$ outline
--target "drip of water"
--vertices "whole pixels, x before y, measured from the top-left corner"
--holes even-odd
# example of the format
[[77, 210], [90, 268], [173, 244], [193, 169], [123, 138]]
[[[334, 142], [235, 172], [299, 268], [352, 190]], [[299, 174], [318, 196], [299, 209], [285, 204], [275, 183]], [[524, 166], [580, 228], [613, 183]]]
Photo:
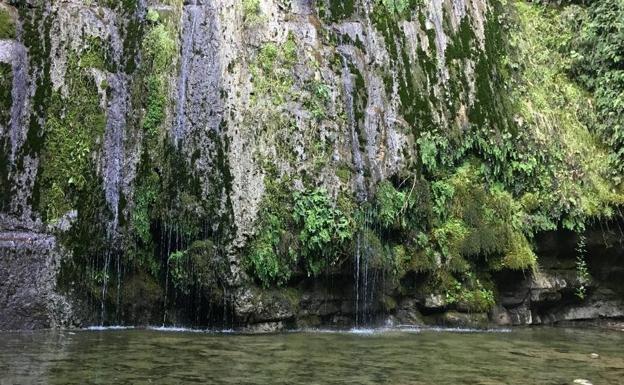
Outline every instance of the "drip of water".
[[101, 305], [100, 324], [104, 326], [105, 316], [105, 301], [108, 285], [108, 274], [111, 256], [111, 252], [107, 250], [106, 253], [102, 279], [101, 298]]
[[360, 248], [361, 239], [361, 235], [358, 231], [357, 237], [355, 255], [356, 253], [356, 263], [355, 286], [356, 284], [355, 291], [356, 296], [355, 307], [355, 327], [359, 327], [359, 292], [360, 270], [360, 254], [361, 246]]

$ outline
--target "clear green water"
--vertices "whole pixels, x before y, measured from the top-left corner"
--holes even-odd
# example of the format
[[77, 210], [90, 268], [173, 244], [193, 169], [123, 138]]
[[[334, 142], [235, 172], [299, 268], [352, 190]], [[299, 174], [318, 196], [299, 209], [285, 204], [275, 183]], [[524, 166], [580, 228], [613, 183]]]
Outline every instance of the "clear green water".
[[[303, 332], [268, 335], [247, 335], [145, 330], [128, 330], [0, 333], [0, 384], [320, 384], [455, 384], [570, 384], [577, 378], [589, 379], [593, 384], [624, 384], [624, 332], [577, 329], [540, 328], [536, 329], [517, 329], [504, 333], [433, 331], [388, 331], [369, 333]], [[591, 353], [598, 353], [600, 358], [592, 358]]]

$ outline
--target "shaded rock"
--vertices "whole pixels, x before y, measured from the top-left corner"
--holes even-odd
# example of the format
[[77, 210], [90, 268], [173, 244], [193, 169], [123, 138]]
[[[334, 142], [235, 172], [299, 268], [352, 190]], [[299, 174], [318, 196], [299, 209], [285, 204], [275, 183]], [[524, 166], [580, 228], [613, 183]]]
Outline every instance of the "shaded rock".
[[594, 296], [586, 301], [581, 305], [573, 305], [567, 306], [560, 310], [553, 312], [554, 321], [587, 320], [601, 318], [619, 318], [624, 317], [624, 300], [613, 298], [606, 298], [599, 296]]
[[296, 321], [297, 328], [304, 329], [317, 328], [321, 326], [322, 325], [322, 321], [320, 317], [315, 315], [310, 315], [312, 316], [298, 317]]
[[511, 316], [509, 312], [504, 307], [500, 306], [495, 306], [490, 312], [489, 316], [491, 320], [495, 325], [500, 326], [507, 326], [513, 324]]
[[417, 306], [418, 302], [414, 299], [404, 299], [399, 302], [396, 313], [395, 317], [397, 324], [404, 325], [423, 325], [424, 323], [423, 317], [419, 310]]
[[525, 303], [517, 307], [509, 309], [508, 310], [509, 317], [512, 325], [529, 325], [533, 323], [533, 319], [532, 312], [528, 304]]

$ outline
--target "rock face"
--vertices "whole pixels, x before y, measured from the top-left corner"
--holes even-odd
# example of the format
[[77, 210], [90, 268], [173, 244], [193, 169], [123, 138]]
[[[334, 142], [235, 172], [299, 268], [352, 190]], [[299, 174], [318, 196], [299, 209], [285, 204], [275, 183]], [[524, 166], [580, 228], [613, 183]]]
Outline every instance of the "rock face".
[[[348, 326], [381, 323], [390, 315], [397, 324], [484, 325], [486, 308], [477, 300], [498, 302], [489, 319], [500, 324], [520, 325], [622, 315], [621, 291], [606, 284], [623, 276], [599, 261], [591, 269], [596, 278], [582, 303], [573, 296], [579, 285], [572, 255], [552, 257], [569, 264], [563, 268], [546, 264], [537, 272], [501, 273], [490, 291], [470, 270], [461, 278], [475, 283], [466, 299], [448, 282], [453, 273], [482, 262], [446, 256], [463, 229], [446, 220], [434, 232], [424, 223], [451, 198], [453, 187], [442, 182], [433, 165], [457, 166], [461, 159], [442, 155], [452, 143], [459, 143], [466, 164], [481, 155], [484, 169], [495, 157], [514, 159], [507, 150], [486, 152], [487, 147], [511, 137], [505, 126], [510, 119], [522, 126], [522, 118], [503, 115], [499, 91], [509, 92], [497, 65], [505, 19], [496, 0], [367, 1], [303, 0], [91, 0], [0, 2], [0, 11], [15, 28], [0, 39], [1, 92], [0, 119], [0, 214], [6, 224], [0, 224], [0, 329], [58, 327], [91, 322], [142, 324], [158, 322], [249, 326], [248, 331], [274, 331], [288, 327]], [[351, 237], [348, 252], [319, 256], [334, 245], [330, 241], [310, 256], [328, 264], [322, 274], [301, 260], [282, 278], [278, 263], [288, 264], [296, 247], [302, 248], [303, 232], [291, 234], [293, 207], [283, 203], [297, 193], [316, 189], [327, 195], [332, 210], [351, 211], [347, 222], [362, 222], [366, 228]], [[402, 231], [396, 219], [382, 236], [395, 243], [381, 246], [382, 231], [368, 218], [379, 209], [373, 201], [381, 183], [389, 181], [401, 189], [397, 212], [404, 213], [411, 198], [430, 205], [419, 213], [413, 231]], [[258, 269], [287, 287], [259, 281]], [[252, 248], [264, 266], [253, 270]], [[463, 143], [461, 139], [480, 129], [481, 135]], [[276, 263], [265, 256], [281, 253]], [[421, 257], [421, 264], [402, 261]], [[90, 307], [75, 309], [84, 300]], [[254, 244], [264, 235], [265, 245]]]
[[57, 245], [56, 239], [51, 235], [30, 229], [18, 228], [10, 228], [4, 223], [0, 230], [0, 330], [59, 328], [76, 326], [71, 304], [65, 297], [57, 292], [56, 278], [60, 267], [62, 251]]

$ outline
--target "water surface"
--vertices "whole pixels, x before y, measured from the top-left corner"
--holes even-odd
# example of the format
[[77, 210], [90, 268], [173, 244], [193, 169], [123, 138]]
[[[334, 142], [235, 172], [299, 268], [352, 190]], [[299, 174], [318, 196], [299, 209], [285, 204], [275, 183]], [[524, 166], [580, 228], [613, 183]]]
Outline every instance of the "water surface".
[[[595, 384], [624, 384], [624, 332], [589, 329], [529, 328], [502, 332], [487, 332], [440, 330], [397, 330], [341, 332], [295, 332], [271, 335], [248, 335], [148, 329], [20, 332], [0, 333], [0, 384], [308, 384], [454, 384], [571, 384], [575, 379], [584, 378]], [[592, 358], [591, 353], [599, 354], [599, 358]]]

